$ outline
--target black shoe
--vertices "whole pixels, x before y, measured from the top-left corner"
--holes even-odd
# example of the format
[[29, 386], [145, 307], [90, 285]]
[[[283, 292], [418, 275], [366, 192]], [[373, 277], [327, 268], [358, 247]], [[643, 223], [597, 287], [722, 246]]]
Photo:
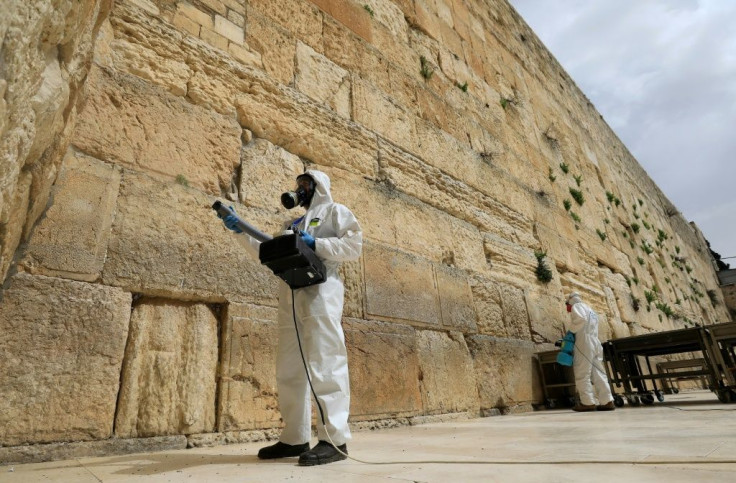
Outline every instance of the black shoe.
[[296, 445], [291, 445], [283, 443], [279, 441], [276, 444], [262, 448], [258, 451], [258, 458], [263, 459], [272, 459], [288, 457], [296, 457], [309, 450], [309, 443], [307, 443]]
[[337, 447], [342, 453], [338, 452], [331, 444], [325, 441], [319, 441], [317, 445], [312, 449], [301, 454], [298, 463], [301, 466], [310, 466], [326, 464], [346, 459], [347, 451], [346, 443]]

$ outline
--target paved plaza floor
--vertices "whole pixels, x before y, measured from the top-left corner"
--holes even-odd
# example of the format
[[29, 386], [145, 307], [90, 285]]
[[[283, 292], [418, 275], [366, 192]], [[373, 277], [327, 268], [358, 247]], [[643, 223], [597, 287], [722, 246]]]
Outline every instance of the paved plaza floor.
[[611, 412], [575, 413], [567, 409], [551, 410], [353, 433], [354, 438], [348, 445], [351, 456], [366, 461], [393, 464], [371, 464], [350, 460], [317, 467], [299, 467], [295, 458], [260, 462], [255, 455], [264, 442], [120, 456], [99, 457], [0, 467], [0, 482], [17, 483], [40, 482], [275, 482], [279, 481], [396, 483], [403, 482], [658, 482], [736, 482], [736, 404], [721, 404], [711, 392], [701, 391], [668, 396], [663, 403], [655, 402], [653, 406], [623, 407]]

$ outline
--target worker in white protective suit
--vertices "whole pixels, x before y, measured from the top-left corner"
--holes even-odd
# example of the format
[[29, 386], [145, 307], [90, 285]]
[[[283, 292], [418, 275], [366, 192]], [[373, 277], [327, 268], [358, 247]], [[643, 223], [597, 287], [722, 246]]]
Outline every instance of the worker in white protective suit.
[[[261, 449], [257, 456], [262, 459], [269, 459], [298, 456], [300, 465], [309, 466], [329, 463], [347, 458], [330, 444], [330, 439], [343, 453], [347, 454], [347, 442], [351, 436], [348, 424], [350, 393], [347, 354], [341, 322], [344, 298], [344, 286], [338, 274], [339, 262], [358, 260], [362, 250], [362, 230], [353, 213], [345, 206], [334, 202], [330, 193], [330, 179], [324, 172], [308, 170], [297, 178], [297, 190], [282, 194], [282, 203], [287, 207], [302, 206], [306, 208], [304, 216], [285, 222], [283, 229], [298, 232], [326, 267], [326, 279], [323, 283], [293, 290], [284, 282], [280, 283], [278, 318], [279, 332], [277, 355], [277, 380], [279, 407], [285, 425], [277, 443]], [[317, 429], [318, 443], [310, 451], [311, 427], [311, 393], [300, 352], [299, 341], [303, 350], [315, 394], [324, 416], [326, 427], [318, 416]], [[258, 258], [259, 241], [243, 232], [239, 238], [250, 254]], [[227, 227], [238, 233], [234, 220], [227, 216], [224, 221]], [[295, 329], [295, 318], [299, 333]]]
[[603, 349], [598, 337], [598, 316], [588, 304], [583, 303], [579, 294], [573, 291], [566, 299], [566, 307], [571, 316], [570, 330], [575, 334], [573, 365], [576, 387], [581, 402], [572, 409], [576, 411], [614, 410], [615, 408], [609, 382], [605, 371], [603, 359]]

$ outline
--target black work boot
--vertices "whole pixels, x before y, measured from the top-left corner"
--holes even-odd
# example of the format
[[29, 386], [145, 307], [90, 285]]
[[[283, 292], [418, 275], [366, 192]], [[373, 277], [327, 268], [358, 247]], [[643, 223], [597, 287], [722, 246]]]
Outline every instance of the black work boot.
[[279, 441], [273, 445], [261, 448], [258, 453], [258, 458], [263, 459], [272, 459], [288, 457], [296, 457], [309, 450], [309, 443], [294, 445], [285, 444]]
[[298, 463], [301, 466], [310, 466], [326, 464], [346, 459], [347, 450], [346, 443], [337, 447], [343, 454], [339, 452], [329, 443], [325, 441], [319, 441], [317, 445], [312, 449], [301, 454]]

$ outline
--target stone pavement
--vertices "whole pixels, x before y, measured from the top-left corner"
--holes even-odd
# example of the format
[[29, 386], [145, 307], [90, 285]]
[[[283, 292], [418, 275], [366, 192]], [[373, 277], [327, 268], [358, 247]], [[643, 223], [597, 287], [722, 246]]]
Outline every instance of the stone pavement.
[[[664, 403], [638, 407], [625, 406], [612, 412], [576, 413], [569, 410], [552, 410], [477, 419], [435, 423], [377, 431], [356, 432], [349, 446], [351, 456], [373, 462], [400, 461], [404, 463], [373, 465], [349, 460], [319, 467], [300, 468], [294, 459], [261, 462], [254, 455], [263, 442], [132, 455], [88, 458], [46, 463], [0, 466], [0, 483], [23, 483], [40, 481], [84, 483], [89, 482], [259, 482], [292, 481], [316, 482], [329, 481], [382, 483], [401, 482], [626, 482], [695, 482], [734, 481], [736, 470], [736, 405], [720, 404], [712, 393], [701, 391], [667, 396]], [[430, 463], [438, 460], [458, 462], [454, 464]]]

